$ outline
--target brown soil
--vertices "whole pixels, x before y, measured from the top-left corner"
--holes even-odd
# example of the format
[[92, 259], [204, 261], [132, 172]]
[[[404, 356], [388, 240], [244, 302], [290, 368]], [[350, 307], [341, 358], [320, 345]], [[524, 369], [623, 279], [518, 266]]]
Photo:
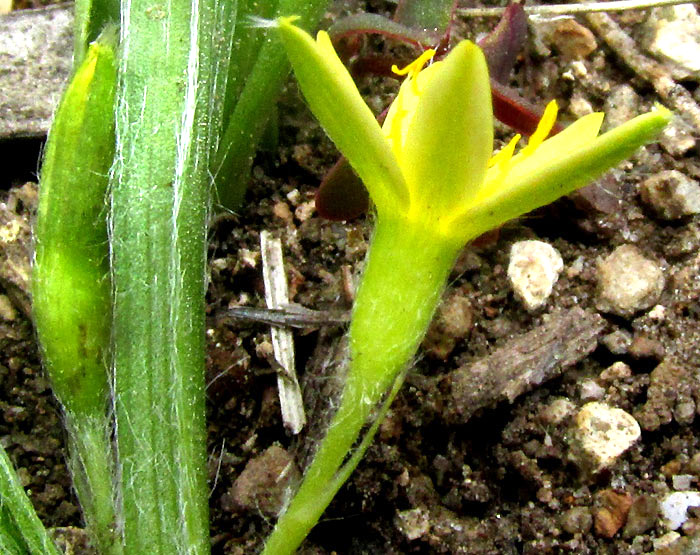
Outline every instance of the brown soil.
[[[654, 501], [672, 489], [674, 475], [689, 475], [694, 490], [700, 477], [695, 407], [700, 408], [698, 300], [700, 277], [698, 216], [665, 221], [657, 218], [639, 198], [638, 183], [660, 170], [676, 169], [697, 180], [700, 170], [695, 148], [681, 154], [651, 144], [588, 190], [510, 223], [484, 246], [467, 248], [452, 276], [446, 298], [460, 306], [461, 333], [455, 334], [436, 325], [367, 456], [333, 502], [303, 548], [303, 553], [456, 553], [479, 554], [550, 553], [652, 553], [654, 540], [667, 533]], [[347, 308], [347, 274], [359, 274], [371, 229], [371, 216], [347, 224], [324, 221], [313, 212], [314, 189], [338, 155], [290, 85], [282, 100], [279, 146], [257, 156], [246, 204], [238, 214], [218, 217], [212, 226], [210, 250], [208, 397], [212, 538], [215, 553], [255, 553], [275, 520], [269, 513], [280, 499], [251, 499], [249, 495], [275, 481], [268, 471], [288, 453], [302, 455], [305, 436], [296, 441], [286, 433], [280, 418], [275, 375], [269, 361], [269, 328], [262, 324], [233, 322], [224, 313], [232, 305], [264, 306], [259, 239], [261, 229], [273, 231], [282, 239], [291, 300], [312, 309]], [[543, 324], [545, 315], [576, 306], [596, 314], [597, 260], [629, 242], [663, 269], [667, 284], [657, 303], [666, 309], [662, 319], [643, 311], [629, 317], [601, 314], [605, 326], [594, 349], [553, 379], [532, 388], [511, 403], [495, 400], [465, 421], [455, 420], [442, 379], [456, 369], [483, 358]], [[80, 515], [65, 464], [60, 414], [40, 367], [32, 327], [24, 311], [21, 288], [3, 275], [4, 293], [15, 302], [0, 323], [0, 440], [10, 453], [43, 521], [50, 527], [80, 526]], [[649, 84], [629, 69], [596, 36], [597, 48], [578, 61], [559, 53], [555, 45], [546, 57], [531, 44], [514, 72], [512, 86], [538, 106], [552, 98], [559, 99], [564, 120], [573, 120], [583, 100], [597, 110], [640, 113], [658, 100]], [[556, 422], [547, 415], [564, 398], [577, 409], [589, 399], [591, 379], [599, 386], [598, 400], [633, 414], [642, 425], [642, 437], [609, 468], [596, 474], [580, 471], [571, 448], [571, 417]], [[565, 267], [545, 308], [530, 314], [514, 296], [505, 271], [511, 243], [533, 237], [549, 242], [561, 253]], [[337, 344], [343, 329], [327, 327], [295, 331], [298, 371], [307, 384], [319, 383], [308, 369]], [[700, 553], [700, 518], [693, 512], [668, 553]], [[19, 193], [19, 182], [5, 196], [7, 212], [25, 227], [31, 218], [31, 187]], [[387, 104], [396, 83], [375, 78], [360, 81], [376, 109]], [[611, 106], [607, 99], [623, 85], [630, 85], [640, 97], [629, 106]], [[246, 475], [246, 496], [234, 484], [248, 464], [264, 454], [269, 464]], [[644, 15], [615, 16], [639, 41]], [[472, 37], [494, 22], [482, 20], [458, 28], [458, 35]], [[624, 362], [631, 371], [600, 374], [616, 362]], [[681, 395], [693, 408], [681, 416], [677, 401]], [[311, 384], [305, 393], [309, 407], [316, 405]], [[498, 139], [507, 139], [511, 132], [499, 126]], [[390, 10], [390, 5], [373, 5], [370, 11]], [[697, 79], [682, 84], [695, 91]], [[359, 8], [351, 1], [344, 9]]]

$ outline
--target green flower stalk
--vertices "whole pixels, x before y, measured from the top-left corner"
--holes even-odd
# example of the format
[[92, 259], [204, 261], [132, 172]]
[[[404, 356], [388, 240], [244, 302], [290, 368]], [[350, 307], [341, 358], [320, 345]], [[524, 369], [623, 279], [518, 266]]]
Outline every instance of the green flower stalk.
[[[654, 138], [670, 120], [672, 113], [660, 106], [599, 137], [603, 114], [597, 113], [585, 116], [552, 138], [546, 140], [556, 120], [557, 106], [552, 101], [527, 145], [514, 155], [519, 136], [493, 156], [493, 115], [488, 70], [482, 51], [469, 40], [459, 43], [446, 58], [423, 68], [435, 53], [429, 50], [397, 74], [408, 74], [381, 128], [335, 52], [327, 34], [321, 31], [316, 40], [292, 24], [294, 18], [280, 18], [277, 25], [301, 89], [315, 116], [364, 182], [376, 208], [376, 223], [349, 330], [350, 360], [347, 379], [338, 410], [298, 490], [266, 543], [264, 554], [292, 553], [305, 537], [359, 461], [372, 438], [380, 418], [398, 390], [404, 372], [418, 348], [438, 304], [452, 265], [462, 247], [478, 235], [583, 186]], [[384, 398], [382, 410], [350, 458], [346, 459], [371, 414]]]

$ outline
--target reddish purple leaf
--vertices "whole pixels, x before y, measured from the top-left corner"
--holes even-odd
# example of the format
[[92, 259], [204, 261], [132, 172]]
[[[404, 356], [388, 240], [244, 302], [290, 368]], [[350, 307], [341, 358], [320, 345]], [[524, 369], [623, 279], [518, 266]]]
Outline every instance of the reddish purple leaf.
[[486, 57], [491, 78], [500, 83], [507, 82], [518, 56], [523, 49], [527, 38], [527, 17], [521, 3], [511, 3], [507, 7], [503, 15], [492, 32], [478, 42]]

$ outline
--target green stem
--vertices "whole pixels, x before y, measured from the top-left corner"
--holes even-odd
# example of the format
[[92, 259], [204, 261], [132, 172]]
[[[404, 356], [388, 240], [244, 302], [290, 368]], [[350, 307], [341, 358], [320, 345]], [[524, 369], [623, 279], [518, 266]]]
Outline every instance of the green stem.
[[210, 190], [209, 166], [221, 132], [221, 113], [237, 3], [224, 0], [154, 3], [149, 0], [123, 0], [122, 5], [122, 52], [117, 112], [117, 155], [112, 179], [111, 246], [114, 299], [113, 349], [114, 397], [119, 467], [119, 480], [125, 553], [142, 554], [209, 553], [208, 499], [204, 402], [206, 233]]
[[93, 532], [100, 555], [120, 555], [123, 551], [122, 544], [117, 540], [112, 477], [114, 472], [114, 465], [109, 422], [107, 418], [101, 415], [90, 418], [83, 417], [75, 418], [67, 413], [65, 425], [68, 432], [68, 441], [70, 453], [69, 462], [75, 488], [78, 493], [84, 516], [89, 529]]
[[388, 397], [389, 403], [398, 390], [401, 380], [396, 379], [413, 357], [437, 307], [449, 273], [461, 245], [404, 221], [387, 219], [378, 221], [371, 244], [366, 266], [356, 300], [350, 331], [351, 360], [348, 376], [340, 405], [298, 491], [266, 543], [264, 555], [292, 554], [316, 523], [335, 494], [357, 463], [381, 420], [381, 414], [359, 448], [344, 467], [343, 463], [373, 410], [387, 391], [394, 386]]

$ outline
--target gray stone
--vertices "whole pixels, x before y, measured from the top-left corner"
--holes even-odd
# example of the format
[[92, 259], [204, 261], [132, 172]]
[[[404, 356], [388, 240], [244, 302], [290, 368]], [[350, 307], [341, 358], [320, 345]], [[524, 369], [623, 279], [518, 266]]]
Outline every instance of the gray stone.
[[640, 186], [641, 199], [661, 218], [671, 220], [694, 214], [700, 213], [700, 184], [677, 170], [667, 170], [656, 174], [646, 179]]
[[696, 146], [697, 140], [695, 136], [695, 128], [685, 121], [682, 117], [678, 116], [673, 118], [671, 122], [663, 129], [657, 143], [668, 153], [675, 157], [681, 157]]
[[629, 511], [623, 533], [623, 538], [631, 538], [643, 534], [652, 528], [656, 523], [659, 512], [659, 503], [655, 497], [648, 495], [640, 495], [634, 499]]
[[600, 311], [626, 316], [631, 316], [656, 304], [664, 288], [665, 280], [662, 270], [656, 263], [644, 257], [636, 246], [630, 245], [624, 245], [619, 247], [604, 259], [598, 261], [598, 290], [596, 306]]
[[674, 78], [681, 79], [700, 76], [700, 18], [694, 5], [688, 4], [654, 9], [646, 22], [647, 34], [651, 39], [647, 47], [651, 53], [667, 62], [671, 65]]
[[0, 139], [20, 137], [39, 137], [47, 134], [53, 113], [71, 70], [73, 42], [73, 6], [62, 5], [38, 10], [20, 10], [0, 17]]
[[606, 95], [604, 106], [605, 118], [603, 125], [603, 130], [608, 130], [619, 126], [637, 116], [641, 111], [640, 106], [641, 102], [641, 98], [629, 84], [624, 84], [613, 87], [608, 95]]
[[587, 507], [573, 507], [561, 515], [561, 525], [564, 530], [571, 535], [582, 534], [586, 534], [591, 530], [593, 523], [593, 518], [589, 508]]

